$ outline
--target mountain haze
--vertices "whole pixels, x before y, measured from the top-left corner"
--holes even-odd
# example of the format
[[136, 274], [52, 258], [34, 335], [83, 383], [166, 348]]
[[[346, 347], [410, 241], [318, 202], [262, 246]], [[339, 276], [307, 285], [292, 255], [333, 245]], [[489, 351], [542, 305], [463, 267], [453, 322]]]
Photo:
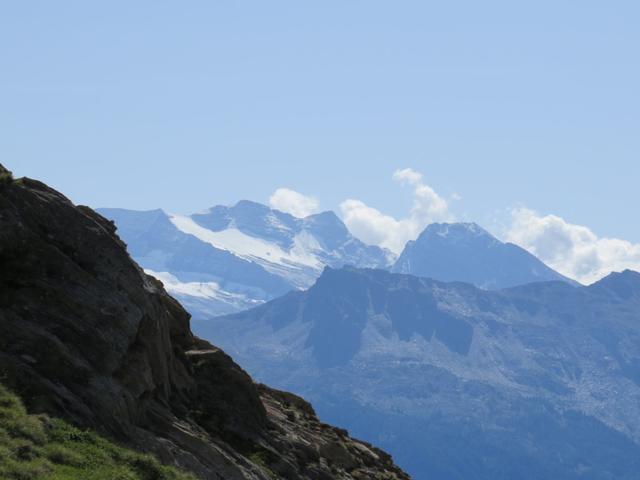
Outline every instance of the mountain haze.
[[366, 245], [352, 236], [339, 218], [332, 211], [299, 218], [254, 202], [241, 201], [232, 207], [222, 206], [213, 207], [202, 213], [187, 216], [167, 214], [161, 210], [137, 211], [118, 209], [98, 209], [99, 212], [116, 223], [119, 234], [127, 244], [132, 256], [150, 273], [162, 280], [168, 290], [186, 305], [192, 314], [202, 318], [249, 308], [292, 290], [309, 287], [320, 274], [324, 266], [340, 267], [344, 265], [379, 268], [387, 266], [392, 259], [391, 253], [374, 246]]
[[311, 289], [291, 293], [249, 311], [193, 324], [196, 332], [225, 346], [256, 378], [311, 398], [323, 419], [341, 423], [358, 435], [383, 446], [418, 480], [447, 479], [633, 479], [640, 466], [640, 292], [640, 274], [630, 271], [616, 273], [588, 287], [575, 287], [564, 281], [540, 282], [492, 292], [461, 282], [448, 283], [378, 270], [346, 268], [338, 270], [327, 268]]
[[100, 213], [114, 221], [132, 256], [151, 274], [162, 281], [167, 289], [197, 318], [208, 318], [251, 308], [291, 291], [307, 288], [319, 277], [324, 267], [354, 266], [360, 268], [378, 268], [447, 281], [466, 281], [486, 289], [496, 289], [540, 281], [561, 280], [577, 286], [577, 283], [557, 273], [522, 248], [498, 240], [476, 224], [432, 224], [425, 229], [416, 241], [409, 241], [397, 262], [390, 251], [366, 244], [354, 237], [340, 219], [331, 211], [299, 218], [254, 202], [243, 200], [232, 206], [215, 206], [203, 212], [188, 216], [168, 214], [161, 210], [139, 211], [120, 209], [98, 209]]
[[565, 277], [553, 270], [527, 251], [511, 243], [503, 243], [475, 223], [435, 223], [428, 226], [415, 241], [409, 241], [391, 269], [392, 272], [410, 274], [445, 281], [459, 281], [471, 283], [483, 289], [497, 289], [543, 281], [563, 281], [577, 286], [576, 282]]

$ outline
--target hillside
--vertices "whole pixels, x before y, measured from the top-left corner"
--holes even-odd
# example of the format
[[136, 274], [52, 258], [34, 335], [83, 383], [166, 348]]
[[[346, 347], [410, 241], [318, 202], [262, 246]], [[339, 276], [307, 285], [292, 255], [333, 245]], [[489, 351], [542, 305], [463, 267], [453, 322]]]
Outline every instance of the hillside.
[[94, 433], [79, 429], [59, 419], [53, 419], [45, 415], [29, 415], [18, 397], [14, 395], [0, 384], [0, 479], [5, 480], [17, 479], [24, 480], [34, 480], [44, 478], [51, 480], [110, 480], [118, 478], [134, 480], [144, 480], [150, 478], [161, 480], [195, 480], [191, 475], [163, 465], [151, 455], [145, 455], [120, 446]]
[[256, 383], [223, 351], [191, 334], [188, 313], [166, 292], [160, 282], [145, 274], [130, 258], [122, 241], [116, 236], [113, 224], [87, 207], [75, 206], [58, 192], [37, 181], [26, 178], [15, 180], [0, 166], [0, 377], [3, 383], [19, 395], [31, 414], [45, 414], [100, 433], [132, 448], [156, 455], [163, 463], [173, 465], [206, 479], [354, 479], [408, 479], [385, 452], [351, 438], [345, 431], [319, 422], [311, 406], [300, 398]]

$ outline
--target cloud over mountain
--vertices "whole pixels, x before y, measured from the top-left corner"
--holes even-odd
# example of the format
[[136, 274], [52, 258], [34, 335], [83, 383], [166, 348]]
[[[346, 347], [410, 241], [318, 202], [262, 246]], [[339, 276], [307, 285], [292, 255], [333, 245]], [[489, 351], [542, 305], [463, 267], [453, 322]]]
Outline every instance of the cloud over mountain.
[[273, 208], [292, 215], [299, 218], [303, 218], [319, 211], [319, 203], [317, 199], [313, 197], [305, 195], [292, 189], [282, 187], [275, 190], [269, 199], [269, 205]]
[[410, 168], [396, 170], [393, 175], [393, 179], [403, 185], [410, 186], [413, 190], [413, 203], [407, 218], [397, 219], [378, 210], [357, 199], [348, 199], [340, 204], [340, 210], [345, 223], [353, 234], [365, 242], [378, 245], [387, 248], [396, 253], [400, 252], [407, 241], [415, 239], [428, 224], [440, 221], [452, 221], [454, 216], [450, 213], [448, 202], [424, 182], [422, 174]]
[[556, 215], [541, 215], [530, 209], [521, 207], [512, 210], [512, 218], [506, 239], [525, 248], [556, 270], [583, 283], [589, 284], [602, 278], [611, 272], [627, 269], [640, 270], [640, 244], [634, 244], [628, 241], [615, 238], [599, 237], [588, 227], [570, 223]]
[[[586, 284], [592, 283], [615, 271], [630, 269], [640, 271], [640, 245], [622, 239], [598, 236], [589, 227], [570, 223], [558, 215], [541, 215], [532, 209], [523, 206], [512, 209], [501, 238], [524, 248], [554, 269], [566, 276]], [[384, 212], [356, 198], [348, 198], [339, 204], [340, 216], [349, 230], [354, 236], [367, 244], [383, 247], [399, 256], [408, 241], [415, 240], [426, 227], [432, 223], [457, 221], [450, 204], [463, 198], [457, 192], [445, 198], [426, 183], [422, 173], [410, 168], [395, 170], [391, 178], [398, 184], [411, 189], [412, 204], [407, 214], [399, 218]], [[319, 201], [314, 197], [305, 195], [292, 189], [283, 187], [276, 190], [268, 200], [271, 207], [301, 218], [319, 212]]]
[[[570, 223], [558, 215], [541, 215], [527, 207], [519, 207], [511, 210], [511, 216], [504, 239], [524, 248], [562, 274], [586, 284], [592, 283], [615, 271], [631, 269], [640, 271], [640, 245], [619, 238], [599, 237], [589, 227]], [[340, 204], [340, 211], [344, 221], [352, 234], [366, 243], [382, 246], [396, 253], [401, 252], [407, 242], [415, 239], [430, 224], [437, 222], [450, 222], [456, 220], [448, 201], [425, 183], [422, 174], [410, 168], [396, 170], [391, 178], [402, 185], [412, 187], [413, 203], [406, 218], [396, 218], [356, 199], [347, 199]], [[451, 200], [459, 198], [457, 193]]]

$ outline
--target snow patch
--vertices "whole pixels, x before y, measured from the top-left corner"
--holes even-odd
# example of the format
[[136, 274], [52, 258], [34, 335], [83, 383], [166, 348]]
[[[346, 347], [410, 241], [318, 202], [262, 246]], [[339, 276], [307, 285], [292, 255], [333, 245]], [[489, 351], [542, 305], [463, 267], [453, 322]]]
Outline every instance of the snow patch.
[[[247, 260], [261, 260], [271, 263], [290, 266], [295, 265], [317, 269], [322, 268], [322, 263], [304, 248], [293, 248], [289, 253], [274, 243], [248, 235], [235, 228], [228, 228], [224, 230], [215, 232], [198, 225], [190, 216], [170, 215], [170, 220], [180, 231], [194, 236], [203, 242], [208, 243], [216, 248], [228, 251]], [[308, 241], [301, 244], [309, 245]]]

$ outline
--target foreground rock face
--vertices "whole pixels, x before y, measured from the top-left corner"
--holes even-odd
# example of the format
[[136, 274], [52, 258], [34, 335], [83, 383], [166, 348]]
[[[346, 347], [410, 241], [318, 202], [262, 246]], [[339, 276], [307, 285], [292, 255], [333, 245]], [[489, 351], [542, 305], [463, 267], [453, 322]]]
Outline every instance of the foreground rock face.
[[0, 183], [0, 377], [20, 394], [32, 411], [62, 416], [80, 425], [102, 430], [207, 479], [407, 479], [407, 475], [394, 465], [389, 455], [367, 444], [351, 439], [345, 431], [320, 423], [310, 405], [298, 397], [257, 384], [225, 353], [191, 334], [188, 315], [178, 303], [165, 292], [161, 283], [147, 275], [131, 260], [111, 223], [87, 207], [75, 206], [62, 195], [36, 180], [24, 179]]

